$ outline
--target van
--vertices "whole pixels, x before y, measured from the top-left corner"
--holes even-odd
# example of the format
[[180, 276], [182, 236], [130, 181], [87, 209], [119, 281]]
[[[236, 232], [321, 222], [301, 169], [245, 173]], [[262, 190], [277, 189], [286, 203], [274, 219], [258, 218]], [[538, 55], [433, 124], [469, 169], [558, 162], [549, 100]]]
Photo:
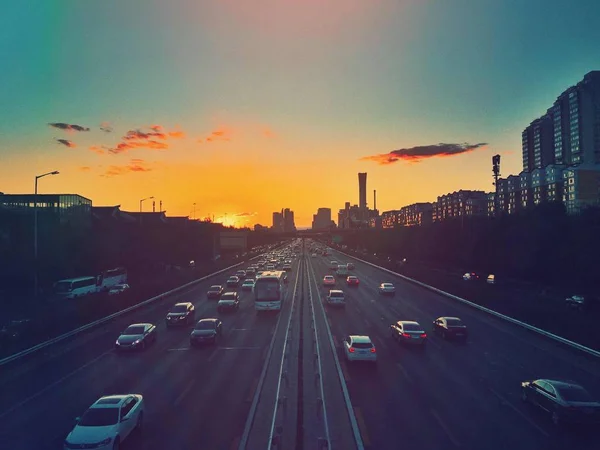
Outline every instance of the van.
[[339, 277], [347, 277], [349, 273], [347, 265], [343, 264], [339, 264], [336, 270], [336, 275]]

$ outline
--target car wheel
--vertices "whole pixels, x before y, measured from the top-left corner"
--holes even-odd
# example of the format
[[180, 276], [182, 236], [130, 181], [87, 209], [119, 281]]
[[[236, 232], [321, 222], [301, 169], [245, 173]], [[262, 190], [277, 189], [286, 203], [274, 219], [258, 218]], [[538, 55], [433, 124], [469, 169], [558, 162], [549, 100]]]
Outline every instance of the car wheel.
[[116, 437], [113, 446], [113, 450], [119, 450], [120, 446], [120, 438], [118, 437]]
[[557, 410], [553, 411], [551, 419], [552, 419], [552, 421], [555, 426], [559, 426], [561, 423], [560, 415], [559, 414]]
[[136, 425], [136, 429], [140, 431], [141, 431], [143, 427], [143, 411], [141, 411], [138, 416], [137, 422]]
[[524, 402], [528, 402], [528, 396], [527, 392], [525, 388], [522, 388], [521, 396], [521, 400]]

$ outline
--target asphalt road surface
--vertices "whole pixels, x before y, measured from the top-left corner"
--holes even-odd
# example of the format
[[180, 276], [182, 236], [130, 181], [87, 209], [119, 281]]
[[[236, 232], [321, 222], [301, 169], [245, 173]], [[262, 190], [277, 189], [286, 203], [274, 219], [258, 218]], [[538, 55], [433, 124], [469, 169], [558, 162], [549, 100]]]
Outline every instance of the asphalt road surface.
[[[320, 449], [327, 440], [331, 450], [414, 448], [511, 449], [597, 448], [598, 433], [581, 427], [554, 428], [547, 416], [520, 402], [520, 381], [540, 377], [559, 377], [579, 381], [600, 399], [600, 362], [558, 344], [358, 262], [353, 272], [361, 279], [360, 287], [350, 289], [345, 287], [347, 307], [332, 311], [322, 305], [325, 289], [320, 285], [330, 260], [349, 261], [348, 257], [336, 253], [333, 257], [299, 258], [295, 260], [283, 309], [279, 314], [256, 314], [251, 293], [241, 292], [241, 310], [226, 314], [216, 313], [216, 300], [207, 300], [205, 293], [210, 284], [224, 283], [229, 273], [207, 280], [191, 291], [152, 305], [0, 369], [0, 447], [8, 449], [60, 449], [76, 418], [101, 395], [141, 392], [147, 401], [144, 429], [123, 442], [124, 449]], [[389, 335], [389, 324], [400, 319], [416, 319], [429, 329], [433, 319], [442, 315], [459, 315], [469, 327], [470, 337], [464, 345], [445, 341], [430, 334], [425, 350], [400, 347]], [[191, 327], [166, 331], [163, 319], [172, 303], [191, 300], [196, 306], [196, 318], [220, 317], [224, 324], [224, 337], [213, 347], [190, 349], [188, 339]], [[158, 325], [158, 341], [143, 353], [117, 355], [112, 348], [117, 335], [131, 323], [148, 321]], [[378, 365], [346, 364], [339, 343], [346, 334], [369, 334], [377, 346]], [[395, 298], [379, 297], [375, 287], [382, 281], [394, 282], [398, 290]]]

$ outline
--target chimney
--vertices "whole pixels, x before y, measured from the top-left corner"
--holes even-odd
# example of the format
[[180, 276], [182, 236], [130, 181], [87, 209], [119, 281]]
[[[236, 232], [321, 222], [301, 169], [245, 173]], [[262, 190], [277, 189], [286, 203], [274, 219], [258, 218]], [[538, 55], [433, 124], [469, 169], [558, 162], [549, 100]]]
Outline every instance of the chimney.
[[162, 200], [160, 200], [159, 205], [159, 212], [163, 213], [162, 212]]
[[155, 211], [155, 200], [153, 200], [152, 205], [153, 214]]
[[374, 203], [373, 210], [375, 211], [377, 210], [376, 203], [376, 190], [374, 190]]

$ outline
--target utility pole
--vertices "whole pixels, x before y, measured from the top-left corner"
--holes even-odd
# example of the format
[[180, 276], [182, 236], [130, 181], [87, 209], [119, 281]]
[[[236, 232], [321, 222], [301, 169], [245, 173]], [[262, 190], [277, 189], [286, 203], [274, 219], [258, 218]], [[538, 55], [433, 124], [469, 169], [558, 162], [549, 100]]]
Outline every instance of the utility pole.
[[498, 154], [492, 157], [493, 170], [494, 184], [495, 188], [494, 197], [494, 216], [499, 216], [498, 205], [498, 180], [500, 176], [500, 160], [501, 156]]
[[38, 179], [51, 175], [57, 175], [60, 173], [57, 171], [52, 171], [44, 174], [35, 176], [34, 197], [34, 267], [34, 296], [37, 297], [38, 295]]

